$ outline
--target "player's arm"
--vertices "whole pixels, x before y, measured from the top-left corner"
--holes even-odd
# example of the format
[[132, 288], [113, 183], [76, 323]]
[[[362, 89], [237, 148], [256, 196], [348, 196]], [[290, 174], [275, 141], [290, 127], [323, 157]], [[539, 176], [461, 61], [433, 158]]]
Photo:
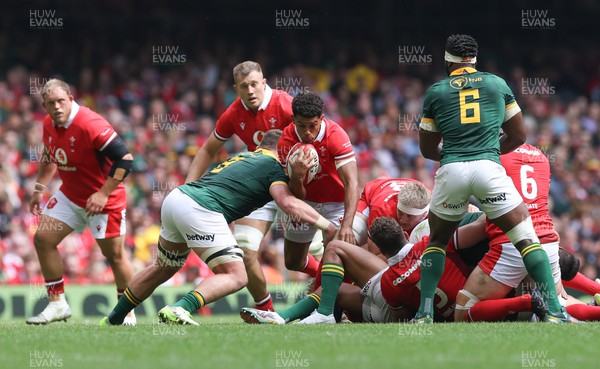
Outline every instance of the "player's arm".
[[432, 85], [427, 91], [425, 95], [423, 109], [423, 116], [419, 125], [419, 144], [422, 155], [427, 159], [437, 161], [441, 161], [441, 154], [440, 145], [442, 138], [442, 136], [437, 127], [432, 108], [435, 93], [435, 89]]
[[352, 230], [353, 221], [356, 211], [359, 199], [357, 166], [355, 157], [353, 157], [336, 161], [336, 167], [341, 180], [344, 186], [344, 216], [341, 223], [338, 239], [353, 244], [357, 243]]
[[40, 206], [44, 191], [54, 175], [58, 166], [50, 161], [50, 154], [45, 146], [38, 164], [38, 172], [36, 177], [36, 181], [30, 204], [30, 211], [35, 215], [40, 215], [42, 210]]
[[209, 166], [215, 159], [217, 155], [224, 145], [225, 141], [218, 139], [214, 133], [209, 136], [207, 140], [197, 152], [190, 166], [188, 174], [185, 181], [186, 183], [195, 181], [201, 177], [205, 173]]
[[319, 229], [324, 231], [324, 240], [323, 242], [325, 245], [330, 241], [334, 239], [338, 228], [328, 220], [323, 217], [309, 205], [295, 197], [290, 191], [288, 185], [284, 182], [274, 182], [270, 187], [270, 193], [279, 208], [286, 214], [296, 219], [314, 226]]
[[440, 145], [442, 137], [439, 132], [430, 131], [421, 128], [419, 131], [419, 142], [420, 150], [423, 156], [427, 159], [437, 161], [441, 161], [441, 156]]
[[470, 248], [476, 245], [487, 238], [485, 219], [486, 221], [486, 217], [483, 212], [474, 222], [464, 225], [458, 228], [454, 235], [454, 244], [456, 249], [465, 249]]
[[88, 215], [93, 215], [98, 214], [103, 210], [110, 195], [127, 176], [131, 172], [133, 161], [133, 156], [128, 150], [123, 140], [117, 136], [107, 145], [99, 150], [100, 152], [114, 162], [110, 169], [109, 174], [100, 190], [89, 197], [86, 204], [86, 211]]
[[[523, 144], [526, 140], [526, 129], [520, 109], [516, 114], [512, 115], [509, 119], [504, 122], [502, 126], [504, 133], [500, 138], [500, 146], [501, 154], [509, 153], [513, 151]], [[507, 109], [507, 115], [509, 112]]]

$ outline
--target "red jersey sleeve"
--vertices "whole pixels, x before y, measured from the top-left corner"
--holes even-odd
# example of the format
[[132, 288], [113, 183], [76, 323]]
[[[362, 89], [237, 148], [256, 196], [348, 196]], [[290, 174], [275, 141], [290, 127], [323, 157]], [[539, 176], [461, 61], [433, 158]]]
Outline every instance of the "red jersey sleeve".
[[333, 124], [329, 127], [332, 131], [328, 137], [329, 141], [329, 149], [331, 153], [336, 161], [340, 161], [355, 157], [352, 144], [346, 132], [338, 125], [333, 125]]
[[95, 113], [90, 115], [91, 117], [88, 121], [86, 125], [83, 125], [85, 132], [88, 136], [89, 141], [95, 150], [102, 151], [118, 136], [113, 127], [102, 117]]

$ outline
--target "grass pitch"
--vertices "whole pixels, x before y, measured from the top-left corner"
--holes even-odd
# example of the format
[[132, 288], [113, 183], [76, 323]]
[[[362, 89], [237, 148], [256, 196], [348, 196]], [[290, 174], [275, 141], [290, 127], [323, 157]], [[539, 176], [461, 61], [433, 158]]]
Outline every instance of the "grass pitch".
[[140, 320], [138, 327], [97, 327], [97, 320], [84, 320], [54, 323], [47, 326], [28, 326], [22, 320], [0, 321], [0, 367], [5, 368], [99, 368], [106, 369], [129, 368], [204, 368], [243, 369], [292, 368], [362, 368], [366, 369], [401, 368], [421, 369], [432, 368], [572, 368], [577, 369], [598, 368], [597, 346], [600, 335], [600, 323], [560, 326], [538, 323], [435, 324], [430, 326], [399, 324], [349, 324], [306, 326], [271, 326], [245, 325], [238, 316], [215, 316], [198, 318], [202, 325], [198, 327], [159, 324], [157, 320]]

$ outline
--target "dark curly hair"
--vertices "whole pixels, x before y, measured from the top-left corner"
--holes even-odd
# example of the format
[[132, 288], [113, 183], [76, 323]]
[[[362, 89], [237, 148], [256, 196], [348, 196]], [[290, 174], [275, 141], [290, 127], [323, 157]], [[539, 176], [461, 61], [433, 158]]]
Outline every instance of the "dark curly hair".
[[580, 266], [580, 260], [572, 254], [561, 248], [559, 251], [559, 265], [561, 272], [561, 279], [567, 281], [572, 280], [577, 274], [579, 270]]
[[372, 223], [369, 230], [370, 237], [383, 253], [388, 254], [396, 253], [400, 249], [407, 243], [407, 241], [402, 228], [396, 220], [390, 217], [377, 217]]
[[305, 118], [309, 118], [320, 117], [323, 113], [324, 107], [324, 103], [320, 96], [313, 92], [299, 93], [292, 101], [292, 111], [295, 116], [300, 116]]
[[478, 44], [472, 36], [464, 34], [456, 34], [449, 36], [446, 42], [446, 51], [453, 55], [461, 57], [473, 57], [477, 56], [478, 50]]

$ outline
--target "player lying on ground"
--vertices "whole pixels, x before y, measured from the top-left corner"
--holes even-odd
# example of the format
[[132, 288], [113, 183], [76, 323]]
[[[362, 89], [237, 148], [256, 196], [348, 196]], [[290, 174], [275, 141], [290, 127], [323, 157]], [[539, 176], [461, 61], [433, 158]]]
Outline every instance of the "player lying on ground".
[[158, 312], [162, 322], [198, 325], [191, 317], [191, 313], [207, 304], [239, 290], [246, 285], [247, 277], [242, 259], [243, 253], [238, 247], [229, 227], [229, 223], [248, 214], [253, 210], [272, 200], [285, 212], [326, 232], [325, 243], [334, 238], [338, 228], [317, 213], [314, 209], [292, 195], [287, 185], [288, 178], [277, 159], [276, 152], [281, 130], [271, 130], [266, 133], [257, 151], [236, 155], [218, 166], [200, 179], [178, 187], [167, 196], [161, 208], [161, 229], [158, 246], [159, 253], [155, 263], [136, 274], [125, 291], [124, 296], [100, 325], [117, 325], [122, 323], [126, 314], [145, 299], [150, 296], [156, 287], [170, 279], [183, 265], [191, 249], [208, 265], [215, 274], [204, 280], [174, 305], [165, 307]]
[[[305, 317], [312, 312], [309, 317], [299, 323], [303, 324], [334, 323], [333, 308], [339, 293], [338, 304], [352, 315], [362, 316], [365, 322], [381, 322], [396, 321], [400, 318], [385, 300], [394, 298], [396, 282], [385, 284], [384, 280], [395, 279], [394, 275], [402, 275], [408, 270], [415, 272], [419, 257], [427, 244], [427, 238], [415, 245], [410, 244], [405, 247], [406, 241], [404, 232], [396, 220], [384, 216], [373, 221], [370, 231], [373, 241], [388, 259], [387, 263], [368, 251], [350, 244], [338, 241], [331, 242], [325, 249], [323, 271], [323, 293], [321, 298], [318, 293], [314, 293], [290, 308], [279, 313], [263, 312], [248, 308], [241, 309], [241, 315], [248, 323], [263, 322], [283, 322]], [[472, 245], [486, 236], [483, 232], [476, 233], [470, 231], [471, 225], [464, 225], [458, 233], [462, 243]], [[344, 271], [350, 276], [357, 285], [341, 284]], [[414, 246], [421, 251], [414, 259], [410, 253], [410, 264], [405, 258]], [[463, 283], [468, 273], [467, 266], [461, 263]], [[458, 257], [448, 258], [448, 263], [460, 262]], [[417, 308], [418, 298], [412, 302]], [[448, 271], [456, 269], [448, 267]]]
[[[335, 241], [328, 245], [324, 259], [330, 261], [337, 258], [341, 261], [346, 272], [354, 278], [356, 285], [344, 283], [339, 288], [336, 302], [353, 317], [361, 316], [363, 321], [381, 323], [407, 319], [413, 315], [419, 305], [420, 294], [419, 287], [420, 259], [427, 243], [427, 237], [416, 244], [408, 244], [398, 251], [398, 239], [402, 239], [403, 235], [401, 228], [389, 218], [379, 218], [373, 224], [370, 235], [385, 255], [394, 255], [389, 260], [387, 268], [378, 258], [366, 251], [346, 243]], [[436, 314], [444, 321], [453, 321], [455, 295], [466, 280], [469, 270], [454, 250], [454, 244], [459, 245], [463, 248], [477, 244], [483, 233], [483, 229], [477, 221], [460, 227], [456, 237], [449, 247], [449, 252], [445, 270], [436, 293]], [[277, 312], [264, 312], [249, 308], [243, 308], [240, 314], [247, 323], [282, 324], [307, 317], [299, 324], [335, 323], [333, 316], [320, 316], [312, 310], [322, 311], [329, 306], [332, 312], [331, 300], [321, 296], [321, 291], [317, 290], [290, 308]], [[542, 317], [545, 312], [545, 305], [538, 291], [533, 289], [530, 294], [487, 301], [474, 305], [469, 312], [472, 321], [502, 321], [515, 312], [532, 312]], [[336, 281], [340, 281], [339, 268], [333, 273]], [[575, 267], [568, 266], [570, 276], [574, 275]], [[324, 281], [326, 288], [329, 282], [327, 276]], [[391, 310], [390, 303], [398, 308]], [[361, 290], [358, 286], [364, 286]]]
[[[531, 214], [532, 223], [543, 250], [547, 253], [553, 276], [554, 288], [561, 294], [566, 295], [562, 286], [559, 262], [559, 235], [554, 229], [553, 222], [548, 209], [548, 203], [550, 180], [550, 164], [543, 152], [530, 144], [524, 144], [515, 150], [500, 157], [502, 165], [511, 179]], [[468, 279], [463, 289], [458, 293], [455, 317], [455, 321], [464, 321], [466, 317], [466, 311], [477, 302], [485, 300], [502, 298], [510, 291], [518, 286], [528, 274], [522, 256], [527, 256], [527, 249], [522, 253], [515, 249], [507, 236], [493, 223], [487, 220], [487, 231], [490, 241], [490, 250], [484, 257]], [[551, 314], [543, 317], [548, 321], [557, 323], [563, 321]], [[580, 308], [574, 308], [578, 316], [583, 317], [579, 312]], [[544, 292], [548, 288], [539, 288]], [[578, 279], [570, 284], [577, 284]]]

